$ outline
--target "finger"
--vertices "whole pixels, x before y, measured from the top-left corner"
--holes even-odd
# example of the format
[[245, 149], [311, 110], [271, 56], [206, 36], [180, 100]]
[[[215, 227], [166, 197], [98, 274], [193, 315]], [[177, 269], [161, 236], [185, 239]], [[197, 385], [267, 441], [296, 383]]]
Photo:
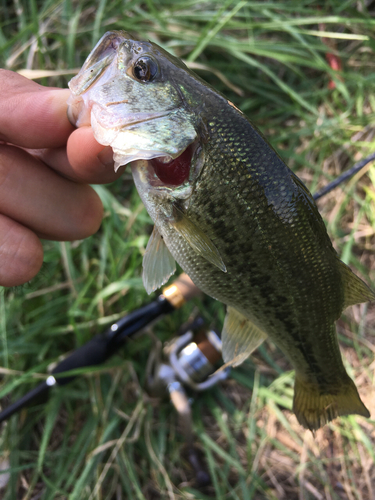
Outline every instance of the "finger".
[[0, 286], [10, 287], [20, 285], [32, 279], [39, 271], [43, 261], [43, 250], [41, 242], [35, 234], [29, 229], [21, 225], [5, 216], [0, 214]]
[[95, 140], [91, 127], [81, 127], [74, 131], [69, 137], [67, 145], [67, 154], [69, 162], [77, 176], [88, 182], [94, 182], [90, 179], [99, 176], [107, 180], [104, 182], [113, 182], [122, 174], [124, 169], [120, 169], [117, 173], [114, 170], [113, 152], [110, 147], [106, 147], [100, 144]]
[[96, 232], [100, 225], [103, 210], [100, 198], [90, 186], [76, 183], [62, 177], [23, 150], [12, 146], [4, 146], [0, 147], [0, 212], [23, 225], [48, 238], [58, 240], [69, 240], [82, 239]]
[[[76, 182], [81, 182], [93, 184], [105, 184], [110, 183], [117, 179], [121, 174], [121, 172], [115, 173], [113, 168], [102, 163], [97, 164], [97, 158], [95, 156], [91, 164], [87, 157], [82, 160], [84, 161], [83, 168], [78, 164], [74, 170], [68, 159], [66, 148], [58, 148], [56, 149], [49, 149], [35, 150], [27, 149], [25, 150], [62, 175]], [[103, 160], [109, 164], [113, 154], [112, 149], [103, 148], [107, 158]], [[97, 169], [93, 168], [93, 162], [97, 165]], [[85, 165], [90, 166], [86, 171]]]
[[10, 71], [0, 69], [0, 140], [29, 148], [51, 148], [62, 147], [66, 142], [69, 135], [74, 129], [67, 119], [67, 106], [66, 102], [70, 94], [69, 89], [52, 89], [38, 84]]
[[76, 130], [69, 138], [67, 149], [65, 148], [34, 150], [27, 149], [29, 153], [37, 157], [46, 164], [63, 175], [71, 179], [76, 181], [94, 184], [101, 184], [110, 183], [116, 180], [122, 174], [122, 170], [117, 172], [114, 171], [113, 153], [112, 148], [103, 146], [96, 142], [93, 135], [91, 127], [84, 127]]

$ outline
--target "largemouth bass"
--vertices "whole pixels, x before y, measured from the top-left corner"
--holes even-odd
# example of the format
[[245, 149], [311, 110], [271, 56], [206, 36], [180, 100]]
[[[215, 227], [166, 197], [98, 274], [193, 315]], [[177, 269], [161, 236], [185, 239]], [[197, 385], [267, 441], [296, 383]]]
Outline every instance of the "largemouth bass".
[[97, 141], [113, 148], [116, 167], [130, 163], [136, 187], [155, 225], [143, 261], [143, 280], [148, 293], [158, 288], [174, 273], [176, 260], [199, 288], [228, 306], [222, 334], [224, 362], [237, 366], [269, 336], [288, 358], [295, 369], [295, 391], [293, 408], [299, 422], [313, 431], [339, 415], [358, 414], [369, 418], [369, 413], [360, 399], [355, 385], [345, 370], [341, 357], [334, 323], [347, 306], [375, 298], [374, 293], [340, 260], [329, 239], [325, 226], [309, 191], [241, 111], [192, 72], [180, 61], [153, 43], [140, 41], [119, 30], [105, 34], [88, 57], [81, 70], [70, 82], [71, 95], [68, 112], [69, 119], [78, 126], [91, 125]]

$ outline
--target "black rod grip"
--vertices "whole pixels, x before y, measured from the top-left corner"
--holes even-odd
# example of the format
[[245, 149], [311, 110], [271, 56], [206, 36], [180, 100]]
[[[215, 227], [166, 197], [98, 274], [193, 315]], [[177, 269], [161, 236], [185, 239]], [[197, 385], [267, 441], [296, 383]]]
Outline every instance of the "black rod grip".
[[[114, 354], [124, 343], [128, 337], [138, 332], [147, 326], [160, 316], [172, 312], [175, 308], [164, 296], [160, 296], [157, 300], [135, 311], [120, 319], [109, 327], [104, 334], [96, 336], [87, 343], [73, 352], [59, 363], [52, 372], [52, 376], [56, 375], [54, 383], [62, 386], [70, 382], [75, 379], [77, 375], [59, 376], [58, 375], [75, 369], [98, 365], [103, 363], [106, 359]], [[49, 389], [50, 385], [44, 382], [11, 405], [0, 412], [0, 422], [4, 421], [38, 396]]]
[[165, 314], [172, 312], [175, 308], [162, 296], [155, 301], [133, 312], [122, 318], [112, 325], [104, 334], [108, 343], [107, 348], [108, 356], [112, 355], [125, 341], [130, 336], [142, 330], [156, 319]]
[[[87, 343], [76, 350], [71, 354], [60, 362], [52, 371], [52, 375], [55, 375], [72, 370], [85, 367], [98, 365], [104, 362], [107, 358], [107, 347], [108, 341], [104, 336], [98, 335], [92, 339]], [[56, 382], [60, 385], [65, 385], [74, 379], [78, 375], [71, 375], [69, 376], [56, 376]]]

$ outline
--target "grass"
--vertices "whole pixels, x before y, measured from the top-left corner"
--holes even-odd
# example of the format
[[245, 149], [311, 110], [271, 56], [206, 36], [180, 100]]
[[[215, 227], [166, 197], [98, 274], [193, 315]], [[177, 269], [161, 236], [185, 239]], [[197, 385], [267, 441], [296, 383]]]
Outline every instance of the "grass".
[[[9, 468], [10, 478], [0, 494], [3, 500], [24, 499], [201, 499], [372, 500], [375, 496], [375, 421], [355, 417], [341, 418], [313, 434], [301, 428], [292, 414], [293, 375], [284, 357], [270, 342], [263, 346], [243, 366], [233, 371], [231, 378], [207, 393], [194, 396], [193, 421], [196, 444], [212, 478], [211, 486], [199, 488], [184, 454], [184, 440], [176, 416], [168, 402], [150, 399], [145, 389], [145, 366], [156, 337], [166, 342], [192, 314], [201, 313], [210, 326], [220, 329], [225, 314], [222, 305], [207, 298], [190, 304], [154, 326], [151, 332], [130, 343], [104, 366], [92, 370], [67, 387], [52, 391], [50, 399], [26, 409], [3, 426], [0, 436], [0, 468]], [[70, 76], [64, 75], [79, 67], [97, 40], [107, 30], [124, 29], [155, 41], [193, 66], [206, 79], [246, 113], [254, 121], [313, 192], [375, 149], [374, 37], [375, 15], [373, 2], [351, 2], [342, 0], [273, 2], [173, 0], [121, 1], [17, 0], [11, 5], [3, 0], [0, 5], [0, 65], [13, 70], [49, 70], [53, 76], [37, 80], [42, 84], [66, 87]], [[140, 279], [142, 257], [152, 224], [127, 174], [117, 184], [96, 187], [107, 212], [100, 231], [88, 240], [69, 243], [45, 242], [45, 264], [40, 275], [24, 288], [0, 291], [0, 395], [3, 407], [32, 388], [60, 355], [82, 345], [111, 321], [149, 301]], [[336, 249], [357, 273], [370, 283], [374, 278], [375, 209], [375, 169], [371, 166], [357, 177], [318, 202]], [[371, 413], [375, 415], [374, 393], [375, 308], [365, 304], [347, 310], [337, 325], [345, 363]], [[341, 58], [343, 70], [335, 73], [326, 61], [326, 52], [333, 52]]]

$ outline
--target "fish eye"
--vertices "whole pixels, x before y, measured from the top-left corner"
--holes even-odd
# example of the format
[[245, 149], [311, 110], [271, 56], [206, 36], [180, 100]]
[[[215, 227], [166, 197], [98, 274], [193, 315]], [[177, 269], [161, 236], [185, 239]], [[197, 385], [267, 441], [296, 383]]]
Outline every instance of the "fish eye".
[[133, 67], [133, 75], [137, 80], [145, 82], [152, 81], [156, 75], [158, 71], [158, 66], [156, 62], [152, 58], [143, 56], [136, 61]]

